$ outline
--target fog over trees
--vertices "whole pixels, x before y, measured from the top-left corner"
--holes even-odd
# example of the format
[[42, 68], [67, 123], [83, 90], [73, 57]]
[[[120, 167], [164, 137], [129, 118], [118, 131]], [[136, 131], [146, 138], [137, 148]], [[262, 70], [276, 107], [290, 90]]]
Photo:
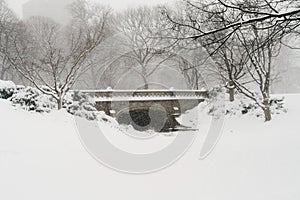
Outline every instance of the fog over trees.
[[4, 0], [0, 0], [0, 79], [7, 80], [12, 80], [20, 84], [28, 84], [34, 86], [44, 93], [56, 99], [59, 110], [67, 92], [72, 89], [102, 89], [109, 86], [113, 88], [118, 82], [119, 77], [128, 71], [133, 73], [130, 81], [142, 80], [142, 89], [150, 89], [149, 82], [156, 77], [161, 77], [164, 71], [171, 67], [175, 72], [172, 78], [175, 82], [182, 78], [186, 89], [200, 89], [208, 86], [204, 83], [213, 78], [214, 86], [222, 86], [228, 91], [230, 101], [234, 101], [237, 93], [249, 98], [263, 110], [266, 122], [271, 120], [270, 105], [270, 94], [280, 83], [281, 75], [290, 70], [295, 71], [295, 65], [289, 68], [287, 63], [282, 64], [280, 57], [287, 51], [299, 51], [299, 46], [300, 7], [300, 1], [288, 0], [250, 0], [246, 1], [240, 0], [231, 1], [223, 0], [182, 0], [172, 5], [151, 7], [147, 6], [132, 8], [117, 12], [106, 6], [84, 0], [77, 0], [67, 6], [70, 17], [68, 23], [60, 23], [47, 17], [35, 16], [19, 19], [7, 6]]

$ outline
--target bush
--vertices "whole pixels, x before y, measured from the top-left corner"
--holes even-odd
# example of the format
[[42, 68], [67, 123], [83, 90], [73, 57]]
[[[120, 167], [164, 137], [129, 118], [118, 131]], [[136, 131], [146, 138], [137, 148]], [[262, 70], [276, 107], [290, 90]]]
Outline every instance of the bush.
[[0, 80], [0, 99], [6, 99], [10, 98], [13, 94], [15, 89], [16, 89], [16, 85], [13, 82], [9, 81], [4, 81]]
[[[239, 97], [234, 104], [233, 102], [228, 102], [226, 113], [226, 114], [231, 115], [240, 115], [240, 114], [244, 115], [248, 114], [253, 115], [257, 117], [264, 117], [264, 115], [259, 106], [251, 101], [251, 100], [244, 98], [246, 97], [239, 96]], [[274, 97], [270, 100], [270, 110], [272, 115], [280, 114], [288, 112], [287, 111], [287, 110], [284, 106], [284, 98], [280, 98]]]
[[56, 108], [56, 104], [55, 100], [51, 97], [42, 93], [38, 89], [30, 87], [18, 86], [15, 90], [13, 94], [9, 99], [12, 103], [15, 106], [19, 106], [23, 109], [25, 110], [39, 112], [41, 113], [46, 112], [50, 112], [51, 110]]
[[[30, 111], [42, 113], [46, 112], [48, 113], [52, 110], [57, 108], [57, 104], [56, 100], [52, 97], [48, 95], [43, 94], [42, 92], [35, 88], [31, 87], [20, 86], [16, 86], [13, 82], [9, 81], [0, 81], [0, 98], [5, 99], [11, 101], [13, 106], [20, 107], [25, 110]], [[91, 100], [90, 96], [84, 93], [80, 92], [74, 92], [72, 91], [67, 93], [63, 101], [63, 108], [67, 110], [67, 112], [73, 115], [85, 118], [89, 120], [96, 120], [97, 118], [101, 113], [96, 110], [95, 105]], [[103, 116], [98, 118], [106, 120], [105, 116], [101, 115]], [[43, 87], [44, 90], [47, 90], [47, 87]]]
[[[226, 115], [234, 115], [239, 116], [246, 115], [250, 115], [258, 117], [264, 117], [264, 115], [260, 107], [251, 100], [243, 95], [241, 94], [236, 94], [236, 98], [234, 102], [230, 102], [228, 98], [227, 93], [221, 88], [214, 88], [209, 92], [208, 109], [208, 114], [217, 118], [225, 114]], [[274, 115], [279, 114], [286, 113], [287, 111], [284, 106], [284, 98], [282, 98], [272, 97], [270, 101], [270, 106], [271, 114]]]
[[[66, 98], [68, 103], [67, 107], [67, 111], [71, 114], [76, 116], [83, 117], [89, 120], [95, 120], [97, 119], [98, 111], [96, 110], [94, 102], [91, 101], [91, 97], [88, 95], [84, 93], [76, 91], [77, 92], [72, 92], [71, 96], [68, 97], [70, 98]], [[70, 97], [72, 97], [72, 101], [71, 99]]]

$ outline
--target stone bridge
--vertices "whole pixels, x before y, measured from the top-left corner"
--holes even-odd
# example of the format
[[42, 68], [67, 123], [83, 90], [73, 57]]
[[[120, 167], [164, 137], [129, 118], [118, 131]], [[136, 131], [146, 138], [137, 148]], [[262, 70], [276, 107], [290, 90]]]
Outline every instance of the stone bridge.
[[131, 124], [135, 129], [140, 130], [153, 129], [157, 131], [167, 131], [176, 129], [176, 127], [181, 126], [175, 119], [188, 110], [189, 110], [194, 108], [208, 97], [208, 92], [205, 90], [133, 90], [98, 90], [96, 91], [82, 91], [93, 96], [97, 110], [103, 111], [108, 115], [116, 118], [120, 124]]

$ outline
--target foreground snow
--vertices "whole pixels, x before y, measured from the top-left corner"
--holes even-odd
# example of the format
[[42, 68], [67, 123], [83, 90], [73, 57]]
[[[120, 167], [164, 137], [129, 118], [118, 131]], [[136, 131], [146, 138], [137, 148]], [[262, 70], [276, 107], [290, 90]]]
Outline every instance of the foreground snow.
[[[185, 156], [172, 166], [156, 173], [144, 175], [130, 175], [116, 172], [101, 165], [89, 155], [83, 147], [77, 134], [73, 117], [64, 112], [53, 112], [49, 114], [43, 114], [31, 113], [14, 108], [6, 101], [0, 99], [0, 199], [11, 200], [54, 200], [92, 200], [96, 199], [115, 200], [121, 199], [140, 200], [167, 199], [176, 200], [188, 199], [225, 200], [277, 200], [300, 199], [300, 133], [299, 117], [300, 109], [300, 95], [289, 95], [285, 99], [288, 113], [275, 116], [273, 122], [265, 123], [260, 119], [250, 116], [237, 117], [231, 116], [226, 119], [223, 136], [212, 153], [204, 160], [199, 160], [199, 154], [205, 135], [210, 123], [210, 117], [200, 117], [200, 133], [194, 143]], [[161, 148], [173, 138], [169, 136], [161, 136], [163, 143], [154, 148]], [[124, 143], [120, 144], [122, 148], [130, 150], [134, 144]], [[113, 131], [114, 127], [108, 124], [101, 124], [105, 129]], [[124, 137], [116, 134], [111, 137]]]

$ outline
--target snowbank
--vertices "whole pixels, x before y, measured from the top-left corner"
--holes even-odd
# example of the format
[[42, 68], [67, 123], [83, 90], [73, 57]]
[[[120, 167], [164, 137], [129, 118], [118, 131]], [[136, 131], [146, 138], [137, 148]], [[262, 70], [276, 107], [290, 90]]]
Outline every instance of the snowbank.
[[14, 88], [17, 86], [11, 81], [6, 81], [0, 80], [0, 90], [3, 89], [9, 89]]
[[[199, 127], [200, 132], [196, 140], [185, 156], [172, 166], [156, 173], [138, 176], [119, 173], [105, 167], [92, 158], [84, 149], [76, 132], [76, 127], [72, 116], [63, 111], [55, 111], [45, 115], [28, 112], [14, 108], [8, 101], [0, 100], [0, 199], [11, 200], [54, 200], [64, 200], [68, 199], [77, 200], [93, 200], [99, 199], [112, 200], [121, 199], [142, 200], [165, 199], [180, 200], [184, 199], [193, 200], [254, 200], [296, 200], [300, 199], [300, 156], [300, 129], [299, 125], [300, 101], [300, 95], [288, 95], [284, 100], [289, 113], [274, 116], [273, 121], [266, 123], [253, 116], [226, 116], [223, 132], [223, 136], [210, 156], [204, 160], [198, 160], [201, 147], [211, 120], [209, 116], [200, 116]], [[100, 126], [104, 128], [113, 139], [119, 139], [120, 148], [131, 150], [136, 147], [146, 151], [145, 147], [150, 145], [147, 140], [137, 142], [115, 133], [114, 124], [100, 122]], [[156, 144], [158, 149], [172, 140], [172, 136], [161, 136], [163, 144]]]

